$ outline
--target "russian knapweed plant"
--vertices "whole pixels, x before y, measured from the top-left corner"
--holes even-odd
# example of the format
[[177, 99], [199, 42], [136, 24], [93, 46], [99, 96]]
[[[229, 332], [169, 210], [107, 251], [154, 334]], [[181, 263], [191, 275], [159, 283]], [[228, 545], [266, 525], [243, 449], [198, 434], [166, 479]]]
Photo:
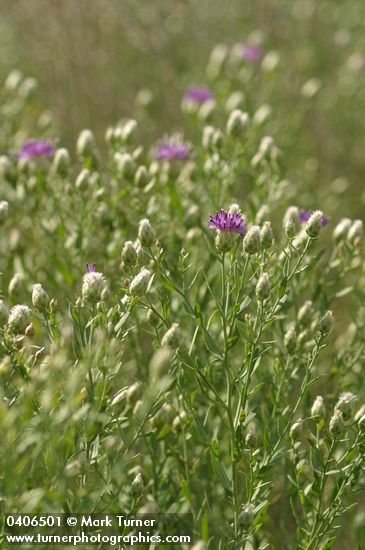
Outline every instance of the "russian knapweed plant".
[[[321, 205], [304, 203], [284, 175], [285, 156], [251, 113], [241, 111], [231, 97], [227, 114], [220, 106], [223, 99], [217, 92], [201, 87], [189, 89], [183, 101], [195, 128], [190, 140], [172, 133], [147, 151], [137, 143], [141, 129], [135, 120], [124, 121], [106, 131], [107, 159], [103, 156], [90, 129], [80, 133], [75, 157], [48, 135], [19, 144], [9, 123], [3, 129], [2, 143], [13, 143], [1, 158], [2, 298], [0, 305], [1, 397], [0, 410], [2, 507], [10, 511], [135, 513], [139, 511], [192, 512], [197, 549], [332, 549], [352, 514], [358, 514], [365, 482], [364, 327], [364, 282], [361, 221], [337, 218], [339, 212], [322, 212]], [[259, 63], [263, 53], [258, 47], [241, 50], [242, 62]], [[208, 74], [217, 75], [224, 60], [216, 54], [210, 61]], [[18, 105], [19, 85], [3, 94], [6, 101]], [[364, 544], [360, 527], [350, 544]]]

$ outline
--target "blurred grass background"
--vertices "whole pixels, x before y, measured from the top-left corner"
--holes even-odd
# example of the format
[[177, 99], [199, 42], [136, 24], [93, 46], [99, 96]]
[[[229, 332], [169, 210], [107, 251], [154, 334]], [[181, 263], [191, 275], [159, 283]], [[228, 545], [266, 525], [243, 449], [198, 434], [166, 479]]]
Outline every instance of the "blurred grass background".
[[190, 83], [204, 84], [206, 80], [205, 69], [210, 52], [217, 43], [231, 45], [259, 36], [265, 51], [277, 50], [281, 62], [274, 78], [267, 74], [250, 93], [254, 95], [256, 106], [266, 102], [273, 107], [273, 121], [269, 129], [283, 151], [290, 177], [298, 181], [298, 188], [317, 196], [334, 194], [333, 211], [341, 204], [342, 215], [361, 216], [365, 201], [363, 189], [364, 155], [365, 13], [365, 2], [361, 0], [263, 0], [259, 2], [236, 0], [77, 0], [2, 0], [0, 7], [0, 77], [2, 81], [14, 66], [38, 79], [40, 100], [55, 115], [62, 143], [72, 147], [80, 128], [87, 127], [93, 129], [101, 141], [107, 126], [122, 117], [135, 115], [136, 97], [147, 97], [140, 91], [148, 89], [152, 94], [151, 116], [144, 119], [143, 140], [150, 141], [167, 131], [183, 126], [180, 104], [185, 89]]

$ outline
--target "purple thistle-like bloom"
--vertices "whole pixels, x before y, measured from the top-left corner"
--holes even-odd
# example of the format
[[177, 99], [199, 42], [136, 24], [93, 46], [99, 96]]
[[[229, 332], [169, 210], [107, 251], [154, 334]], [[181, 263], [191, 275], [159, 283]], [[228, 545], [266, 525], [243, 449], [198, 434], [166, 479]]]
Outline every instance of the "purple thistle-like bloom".
[[96, 263], [91, 264], [87, 263], [86, 264], [86, 272], [88, 273], [92, 273], [96, 272]]
[[247, 229], [246, 222], [239, 212], [229, 213], [222, 209], [214, 215], [210, 217], [209, 223], [208, 227], [214, 229], [221, 230], [219, 231], [226, 232], [239, 233], [243, 237], [246, 233]]
[[193, 87], [189, 89], [188, 89], [185, 95], [185, 99], [191, 103], [202, 104], [207, 101], [209, 100], [213, 100], [214, 99], [214, 95], [212, 91], [206, 88], [202, 87]]
[[255, 63], [261, 61], [261, 60], [263, 56], [263, 50], [259, 47], [255, 46], [243, 45], [242, 51], [243, 53], [243, 57], [246, 61]]
[[54, 154], [55, 150], [54, 145], [50, 142], [39, 140], [32, 140], [34, 141], [29, 141], [24, 144], [19, 155], [19, 159], [24, 160], [32, 160], [41, 157], [52, 158]]
[[[302, 224], [306, 224], [310, 218], [313, 213], [313, 211], [302, 211], [299, 216]], [[323, 228], [325, 226], [329, 223], [329, 219], [323, 213], [322, 215], [322, 219], [321, 222]]]
[[161, 141], [158, 146], [155, 152], [155, 159], [162, 161], [170, 161], [177, 160], [181, 161], [188, 160], [190, 156], [190, 149], [188, 145], [183, 143], [180, 137], [177, 134], [176, 136], [168, 137]]

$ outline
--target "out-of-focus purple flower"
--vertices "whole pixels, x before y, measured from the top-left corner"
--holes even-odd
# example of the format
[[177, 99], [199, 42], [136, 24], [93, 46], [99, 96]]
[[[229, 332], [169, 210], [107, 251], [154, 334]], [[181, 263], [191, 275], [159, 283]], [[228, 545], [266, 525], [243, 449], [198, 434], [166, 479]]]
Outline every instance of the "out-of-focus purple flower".
[[[301, 223], [306, 224], [310, 218], [313, 213], [313, 211], [302, 211], [300, 214], [300, 219]], [[322, 219], [321, 224], [322, 222], [322, 227], [326, 226], [329, 222], [329, 219], [323, 213], [322, 215]]]
[[263, 49], [257, 46], [243, 45], [242, 49], [243, 57], [246, 61], [254, 63], [260, 62], [263, 56]]
[[229, 213], [222, 209], [214, 215], [210, 217], [208, 228], [217, 229], [223, 232], [227, 232], [238, 233], [243, 237], [247, 231], [247, 227], [246, 222], [242, 215], [238, 212]]
[[158, 145], [155, 151], [155, 159], [162, 161], [171, 161], [176, 160], [183, 161], [189, 159], [190, 155], [190, 147], [181, 140], [180, 136], [176, 135], [175, 136], [167, 137], [162, 140]]
[[24, 160], [32, 160], [41, 157], [52, 158], [55, 152], [55, 148], [53, 144], [49, 142], [40, 140], [32, 140], [34, 141], [29, 141], [25, 143], [21, 150], [19, 155], [19, 159]]
[[206, 88], [202, 87], [193, 87], [189, 89], [188, 89], [185, 95], [185, 99], [190, 102], [192, 103], [201, 104], [206, 102], [206, 101], [214, 99], [214, 95], [212, 91]]
[[92, 273], [96, 272], [96, 263], [91, 264], [87, 263], [86, 264], [86, 272], [88, 273]]

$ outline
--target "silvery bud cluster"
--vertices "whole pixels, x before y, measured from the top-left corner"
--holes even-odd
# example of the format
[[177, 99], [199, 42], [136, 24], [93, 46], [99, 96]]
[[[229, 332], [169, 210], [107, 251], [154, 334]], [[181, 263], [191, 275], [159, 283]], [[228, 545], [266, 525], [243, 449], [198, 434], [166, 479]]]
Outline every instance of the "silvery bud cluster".
[[138, 473], [131, 484], [130, 491], [131, 496], [135, 498], [140, 496], [143, 492], [144, 488], [144, 484], [143, 479], [141, 473]]
[[263, 301], [269, 298], [271, 289], [271, 286], [268, 274], [266, 273], [262, 273], [260, 277], [256, 286], [256, 294], [257, 298], [261, 301]]
[[155, 243], [155, 238], [153, 230], [149, 221], [146, 217], [145, 219], [143, 219], [139, 222], [138, 237], [141, 244], [141, 245], [149, 248], [150, 247]]
[[337, 243], [341, 242], [345, 240], [348, 234], [350, 228], [352, 224], [352, 221], [348, 218], [343, 218], [336, 226], [333, 232], [333, 238], [336, 243]]
[[284, 216], [283, 223], [284, 229], [286, 234], [288, 238], [294, 238], [297, 233], [300, 227], [299, 209], [294, 206], [290, 206], [287, 210]]
[[308, 300], [307, 300], [299, 310], [297, 317], [298, 323], [303, 326], [308, 326], [311, 321], [313, 317], [313, 305], [312, 301]]
[[347, 239], [349, 243], [353, 245], [357, 245], [362, 238], [363, 236], [363, 224], [362, 220], [355, 220], [350, 227], [347, 235]]
[[342, 414], [344, 420], [348, 420], [352, 417], [357, 399], [357, 398], [353, 393], [349, 392], [344, 392], [340, 394], [340, 395], [335, 407], [335, 410], [339, 410]]
[[309, 237], [313, 239], [318, 238], [319, 235], [322, 229], [323, 223], [323, 212], [316, 210], [311, 215], [306, 224], [305, 229], [306, 232]]
[[29, 307], [25, 305], [15, 305], [10, 311], [8, 319], [8, 326], [9, 330], [15, 334], [24, 334], [27, 327], [31, 321], [31, 311]]
[[318, 328], [322, 335], [325, 336], [330, 332], [333, 326], [333, 314], [331, 310], [327, 310], [323, 316], [319, 319], [318, 324]]
[[269, 221], [265, 221], [262, 226], [260, 232], [260, 239], [262, 248], [265, 249], [269, 248], [273, 245], [274, 239], [271, 224]]
[[290, 429], [290, 436], [293, 441], [298, 441], [298, 440], [302, 434], [303, 430], [303, 420], [301, 419], [300, 418], [297, 422], [293, 423]]
[[139, 165], [135, 172], [134, 179], [135, 184], [139, 187], [145, 187], [147, 184], [149, 180], [148, 170], [147, 170], [146, 166], [142, 165]]
[[325, 417], [326, 411], [325, 405], [323, 397], [319, 395], [320, 396], [317, 396], [312, 406], [311, 410], [311, 414], [312, 416], [317, 418], [322, 419]]
[[123, 126], [121, 130], [121, 136], [122, 140], [124, 143], [128, 143], [132, 142], [136, 135], [138, 126], [137, 121], [133, 119], [129, 119]]
[[85, 129], [81, 131], [81, 132], [78, 138], [76, 147], [76, 151], [79, 158], [83, 159], [87, 157], [94, 157], [96, 150], [96, 144], [95, 137], [93, 133], [90, 129]]
[[286, 348], [289, 354], [293, 354], [295, 352], [297, 344], [297, 339], [295, 329], [291, 326], [286, 333], [284, 337], [284, 345]]
[[7, 201], [3, 200], [4, 201], [0, 201], [0, 224], [4, 224], [8, 218], [9, 214], [9, 204]]
[[133, 266], [136, 264], [137, 260], [137, 252], [132, 241], [126, 241], [123, 247], [122, 253], [121, 255], [123, 263], [128, 266]]
[[330, 420], [329, 426], [329, 430], [331, 434], [335, 437], [339, 435], [343, 432], [344, 428], [344, 420], [342, 412], [338, 409], [335, 409], [335, 410]]
[[238, 521], [243, 530], [247, 531], [252, 525], [254, 521], [255, 515], [255, 507], [252, 503], [249, 503], [245, 504], [240, 513], [238, 517]]
[[58, 148], [55, 153], [52, 164], [52, 169], [55, 174], [62, 176], [66, 176], [69, 171], [71, 163], [71, 159], [68, 150], [64, 148]]
[[118, 173], [121, 176], [125, 178], [132, 178], [135, 173], [136, 165], [134, 160], [132, 156], [128, 153], [122, 153], [118, 152], [114, 155], [114, 159]]
[[161, 342], [162, 346], [168, 346], [172, 348], [173, 349], [175, 349], [179, 347], [181, 343], [181, 331], [178, 323], [173, 323], [172, 325], [167, 331], [164, 335]]
[[245, 445], [249, 448], [254, 450], [257, 446], [257, 433], [256, 426], [253, 422], [249, 425], [245, 439]]
[[132, 296], [138, 297], [143, 296], [147, 292], [149, 283], [151, 278], [151, 273], [148, 269], [144, 268], [134, 277], [131, 283], [129, 289]]
[[243, 242], [243, 248], [245, 252], [251, 255], [259, 252], [261, 247], [260, 234], [260, 227], [257, 225], [253, 225], [255, 226], [250, 227], [245, 236]]
[[242, 136], [244, 132], [247, 128], [249, 124], [249, 117], [247, 113], [242, 111], [238, 109], [234, 109], [230, 114], [227, 123], [226, 127], [226, 131], [228, 135], [238, 137]]
[[89, 302], [96, 302], [104, 300], [106, 297], [108, 292], [108, 288], [107, 281], [103, 274], [99, 272], [89, 272], [84, 274], [83, 278], [82, 291], [82, 297], [84, 301]]
[[50, 299], [47, 293], [44, 289], [41, 284], [38, 283], [33, 285], [32, 296], [32, 303], [33, 305], [37, 310], [42, 312], [48, 309], [50, 304]]

